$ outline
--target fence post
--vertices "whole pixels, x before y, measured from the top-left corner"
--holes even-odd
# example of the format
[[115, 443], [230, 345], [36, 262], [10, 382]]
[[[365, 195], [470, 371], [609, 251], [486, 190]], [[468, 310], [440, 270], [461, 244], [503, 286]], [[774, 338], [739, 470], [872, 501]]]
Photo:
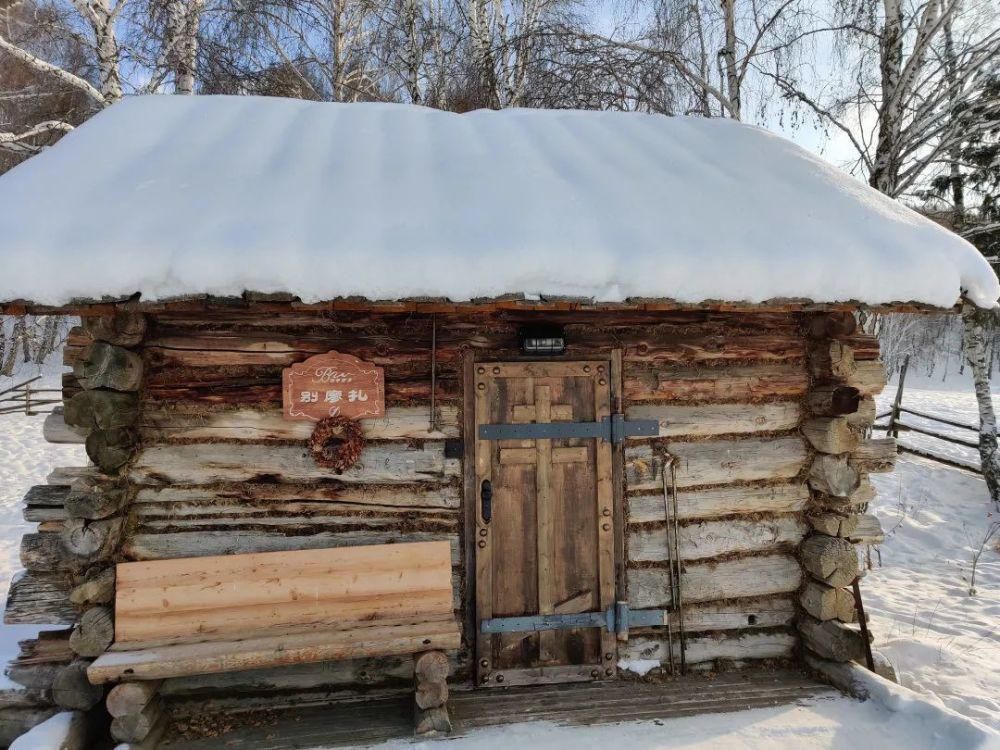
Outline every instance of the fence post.
[[890, 418], [886, 430], [886, 434], [894, 437], [898, 437], [898, 431], [896, 424], [900, 416], [900, 409], [903, 395], [904, 383], [910, 358], [908, 354], [904, 360], [899, 372], [899, 380]]

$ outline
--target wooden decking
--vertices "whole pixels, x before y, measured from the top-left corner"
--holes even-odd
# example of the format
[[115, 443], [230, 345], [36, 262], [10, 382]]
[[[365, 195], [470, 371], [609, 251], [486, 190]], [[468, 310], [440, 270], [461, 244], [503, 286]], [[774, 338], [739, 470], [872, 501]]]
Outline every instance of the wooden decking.
[[[577, 725], [683, 717], [697, 714], [735, 711], [793, 703], [805, 698], [834, 692], [803, 672], [791, 670], [757, 671], [735, 672], [710, 677], [691, 676], [660, 684], [621, 682], [565, 685], [454, 692], [450, 703], [456, 735], [460, 736], [481, 727], [535, 720]], [[232, 728], [213, 737], [176, 737], [166, 743], [165, 750], [301, 750], [324, 747], [366, 746], [390, 739], [412, 737], [412, 696], [331, 706], [292, 709], [264, 717], [234, 714], [216, 725]]]

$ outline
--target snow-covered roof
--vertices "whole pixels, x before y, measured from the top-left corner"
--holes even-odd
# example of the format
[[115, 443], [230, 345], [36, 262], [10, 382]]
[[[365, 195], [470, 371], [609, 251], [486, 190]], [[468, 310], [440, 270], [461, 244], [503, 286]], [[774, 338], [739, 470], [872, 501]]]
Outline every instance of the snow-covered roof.
[[991, 307], [1000, 295], [997, 277], [973, 246], [779, 136], [731, 121], [628, 113], [530, 110], [482, 111], [459, 115], [405, 105], [320, 103], [252, 97], [153, 96], [128, 99], [101, 113], [48, 150], [0, 179], [0, 300], [27, 299], [42, 304], [141, 293], [144, 300], [195, 294], [238, 295], [245, 290], [294, 293], [307, 302], [357, 296], [377, 300], [430, 296], [462, 300], [516, 293], [576, 296], [607, 302], [637, 297], [696, 303], [708, 300], [757, 303], [780, 298], [871, 303], [916, 302], [948, 308], [963, 291], [978, 304]]

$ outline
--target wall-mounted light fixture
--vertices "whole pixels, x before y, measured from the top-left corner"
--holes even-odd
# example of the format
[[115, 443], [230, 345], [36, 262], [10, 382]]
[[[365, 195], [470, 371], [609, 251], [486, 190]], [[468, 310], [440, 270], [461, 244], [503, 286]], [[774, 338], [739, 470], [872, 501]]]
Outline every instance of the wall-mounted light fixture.
[[547, 356], [563, 354], [565, 350], [565, 340], [562, 326], [547, 324], [531, 324], [522, 326], [519, 331], [519, 335], [521, 351], [526, 355], [539, 356]]

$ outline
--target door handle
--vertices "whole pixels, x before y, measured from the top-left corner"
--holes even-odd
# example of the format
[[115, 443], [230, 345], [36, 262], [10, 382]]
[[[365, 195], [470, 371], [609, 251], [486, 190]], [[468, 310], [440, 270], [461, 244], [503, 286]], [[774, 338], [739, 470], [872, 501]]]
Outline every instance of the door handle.
[[492, 518], [492, 498], [493, 494], [492, 487], [490, 480], [483, 480], [481, 486], [481, 513], [484, 523], [489, 524]]

